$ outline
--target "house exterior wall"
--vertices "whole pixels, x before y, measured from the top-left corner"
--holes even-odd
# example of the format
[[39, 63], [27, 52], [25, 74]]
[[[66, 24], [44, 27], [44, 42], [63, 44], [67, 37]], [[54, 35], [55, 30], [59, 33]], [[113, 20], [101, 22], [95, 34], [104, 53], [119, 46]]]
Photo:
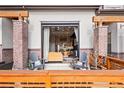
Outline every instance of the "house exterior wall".
[[[40, 58], [41, 56], [41, 25], [41, 21], [79, 21], [79, 34], [80, 34], [79, 38], [80, 46], [79, 44], [80, 50], [80, 52], [86, 51], [84, 52], [90, 52], [92, 50], [93, 46], [93, 35], [92, 20], [92, 16], [96, 15], [95, 14], [95, 10], [29, 10], [29, 22], [28, 39], [28, 47], [29, 55], [32, 52], [36, 52]], [[12, 28], [13, 30], [12, 20], [6, 18], [2, 18], [1, 21], [0, 35], [2, 35], [0, 40], [0, 44], [2, 44], [1, 48], [3, 48], [2, 51], [2, 52], [4, 56], [4, 60], [8, 62], [9, 60], [9, 62], [13, 60], [13, 33]]]
[[2, 18], [0, 18], [0, 62], [2, 62]]
[[80, 41], [79, 39], [80, 45], [81, 46], [79, 46], [81, 50], [85, 50], [83, 49], [89, 50], [87, 49], [91, 50], [93, 47], [93, 33], [92, 22], [92, 18], [95, 14], [95, 10], [30, 10], [29, 13], [29, 32], [28, 30], [29, 34], [28, 39], [29, 41], [28, 46], [31, 52], [32, 49], [40, 49], [41, 47], [41, 21], [78, 21], [80, 22], [79, 27]]
[[124, 5], [105, 5], [104, 4], [103, 9], [123, 9], [124, 7]]
[[6, 18], [2, 18], [2, 41], [3, 49], [9, 49], [7, 48], [12, 49], [13, 47], [13, 41], [12, 43], [13, 37], [13, 24], [11, 19]]
[[6, 63], [14, 61], [13, 60], [13, 24], [11, 19], [6, 18], [2, 18], [2, 47], [3, 47], [2, 51], [3, 61], [7, 62]]
[[109, 30], [111, 31], [111, 45], [112, 43], [111, 47], [112, 45], [112, 51], [111, 49], [112, 53], [124, 53], [124, 23], [113, 23], [109, 26]]
[[7, 18], [0, 18], [0, 52], [1, 50], [0, 55], [0, 62], [4, 61], [7, 62], [12, 62], [13, 60], [13, 54], [12, 43], [13, 35], [12, 37], [13, 32], [12, 34], [13, 30], [12, 32], [13, 25], [12, 24], [12, 20], [11, 20]]

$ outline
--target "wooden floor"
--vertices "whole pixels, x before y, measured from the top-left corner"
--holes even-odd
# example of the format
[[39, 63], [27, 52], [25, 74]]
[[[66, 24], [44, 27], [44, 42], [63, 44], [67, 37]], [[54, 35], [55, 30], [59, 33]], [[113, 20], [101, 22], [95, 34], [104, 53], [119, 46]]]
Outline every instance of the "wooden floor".
[[70, 63], [47, 63], [49, 64], [45, 64], [45, 66], [44, 70], [73, 70], [73, 69], [70, 65]]

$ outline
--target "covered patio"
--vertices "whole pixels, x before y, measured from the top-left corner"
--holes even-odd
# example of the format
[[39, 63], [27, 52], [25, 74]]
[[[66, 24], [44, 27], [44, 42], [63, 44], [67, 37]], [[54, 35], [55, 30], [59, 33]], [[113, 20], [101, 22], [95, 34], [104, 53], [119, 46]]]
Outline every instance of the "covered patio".
[[[5, 52], [3, 48], [4, 44], [5, 43], [1, 40], [5, 38], [2, 37], [2, 30], [1, 33], [1, 39], [0, 56], [0, 60], [1, 64], [5, 62], [3, 61], [8, 61], [8, 60], [12, 62], [12, 64], [7, 64], [9, 67], [10, 65], [12, 66], [12, 70], [25, 70], [23, 69], [29, 70], [28, 67], [29, 58], [28, 49], [28, 24], [27, 19], [29, 16], [28, 11], [0, 11], [0, 17], [7, 18], [9, 18], [12, 23], [12, 26], [13, 28], [11, 33], [13, 38], [12, 39], [12, 49], [11, 53], [9, 52]], [[111, 57], [107, 54], [107, 41], [108, 36], [107, 34], [108, 30], [108, 26], [106, 25], [116, 22], [124, 22], [124, 17], [122, 16], [94, 16], [93, 19], [94, 24], [95, 22], [94, 37], [94, 45], [93, 52], [88, 53], [87, 56], [87, 63], [89, 67], [89, 69], [94, 70], [92, 69], [97, 69], [97, 68], [102, 70], [103, 69], [111, 69], [114, 67], [110, 67], [111, 63], [116, 63], [116, 65], [118, 65], [122, 66], [122, 70], [123, 68], [123, 59], [120, 59], [119, 55], [117, 58], [115, 55]], [[71, 66], [71, 65], [75, 59], [76, 58], [72, 58], [70, 62], [64, 62], [63, 58], [59, 57], [58, 58], [57, 60], [61, 59], [62, 62], [60, 63], [46, 63], [44, 64], [45, 66], [44, 70], [74, 70]], [[77, 62], [81, 62], [81, 59], [79, 59], [75, 61]], [[56, 61], [55, 55], [55, 57], [50, 60]], [[115, 69], [116, 66], [113, 68]], [[122, 56], [121, 56], [122, 58], [124, 57]], [[7, 55], [10, 54], [12, 55]], [[1, 68], [2, 70], [2, 65]], [[97, 67], [99, 66], [100, 68]], [[83, 68], [82, 70], [84, 70]]]
[[[13, 15], [7, 11], [2, 12], [4, 11], [0, 12], [0, 17], [4, 17], [12, 19], [17, 19], [13, 21], [13, 40], [12, 38], [13, 44], [12, 60], [13, 62], [12, 69], [8, 70], [1, 70], [0, 73], [0, 87], [9, 87], [13, 88], [17, 87], [26, 88], [84, 88], [105, 87], [113, 88], [118, 87], [124, 87], [124, 70], [123, 72], [124, 64], [124, 60], [116, 57], [112, 57], [107, 55], [107, 31], [108, 31], [106, 26], [103, 26], [103, 23], [111, 22], [115, 21], [117, 22], [124, 21], [124, 17], [99, 17], [97, 16], [93, 17], [93, 23], [94, 21], [96, 26], [94, 30], [95, 34], [93, 34], [99, 37], [94, 39], [99, 41], [98, 42], [94, 42], [94, 51], [88, 54], [87, 57], [88, 60], [87, 63], [88, 64], [90, 69], [82, 69], [78, 70], [71, 67], [71, 62], [67, 62], [55, 63], [45, 63], [45, 65], [44, 70], [39, 70], [33, 71], [35, 70], [30, 70], [27, 68], [28, 58], [28, 41], [27, 37], [28, 31], [28, 24], [26, 20], [28, 16], [28, 12], [26, 11], [13, 11]], [[3, 51], [2, 43], [1, 41], [0, 54], [0, 62], [2, 62], [6, 60], [6, 58], [4, 58]], [[79, 58], [76, 62], [80, 61], [80, 59]]]

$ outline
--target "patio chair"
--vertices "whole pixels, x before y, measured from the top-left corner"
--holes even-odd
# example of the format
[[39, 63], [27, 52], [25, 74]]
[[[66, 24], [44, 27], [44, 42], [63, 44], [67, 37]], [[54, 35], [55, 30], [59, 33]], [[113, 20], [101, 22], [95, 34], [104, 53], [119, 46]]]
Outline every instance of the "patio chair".
[[39, 59], [36, 53], [32, 52], [30, 55], [29, 60], [29, 69], [33, 70], [36, 69], [44, 69], [44, 64], [45, 66], [44, 60]]
[[81, 61], [79, 62], [73, 63], [73, 66], [71, 66], [75, 69], [85, 69], [83, 68], [87, 69], [87, 61], [88, 63], [87, 57], [87, 53], [83, 52], [81, 56]]

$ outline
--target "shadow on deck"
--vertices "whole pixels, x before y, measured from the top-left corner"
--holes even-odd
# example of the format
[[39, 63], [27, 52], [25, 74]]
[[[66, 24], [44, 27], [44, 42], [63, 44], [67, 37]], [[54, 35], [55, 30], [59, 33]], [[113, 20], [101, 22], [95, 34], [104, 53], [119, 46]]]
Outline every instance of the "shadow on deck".
[[13, 64], [13, 62], [8, 63], [2, 62], [0, 64], [0, 70], [12, 70]]

